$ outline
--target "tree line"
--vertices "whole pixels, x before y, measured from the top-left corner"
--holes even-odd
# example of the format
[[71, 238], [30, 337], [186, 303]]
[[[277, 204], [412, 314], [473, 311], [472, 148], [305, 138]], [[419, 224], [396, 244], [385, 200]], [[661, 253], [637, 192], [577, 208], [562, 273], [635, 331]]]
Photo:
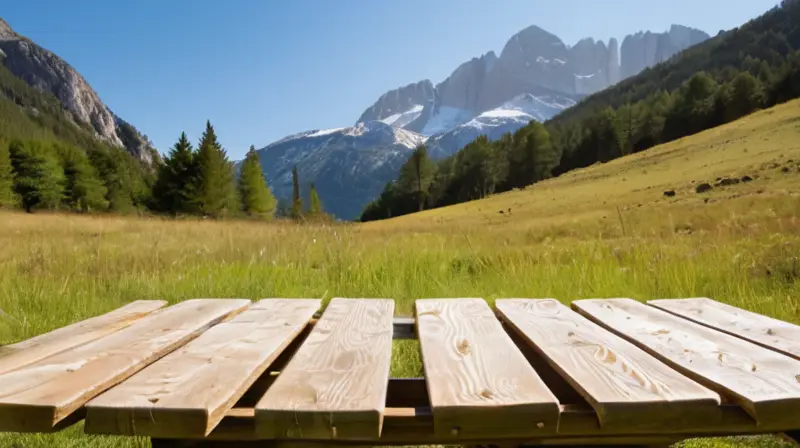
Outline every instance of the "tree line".
[[367, 206], [360, 217], [362, 221], [382, 219], [482, 198], [492, 194], [524, 187], [571, 170], [631, 154], [735, 120], [752, 112], [800, 97], [800, 19], [800, 0], [784, 0], [783, 4], [740, 28], [721, 35], [612, 88], [592, 96], [545, 123], [533, 122], [513, 133], [507, 133], [495, 142], [482, 135], [450, 157], [437, 161], [429, 159], [425, 146], [417, 147], [401, 169], [397, 180], [389, 183], [378, 198]]
[[[10, 208], [19, 207], [28, 212], [39, 210], [55, 210], [79, 212], [150, 212], [173, 216], [244, 217], [267, 219], [274, 217], [278, 210], [277, 201], [267, 184], [255, 148], [251, 146], [237, 173], [235, 167], [220, 144], [211, 123], [207, 123], [196, 150], [184, 132], [163, 160], [159, 159], [153, 169], [148, 169], [120, 148], [83, 148], [57, 141], [12, 139], [0, 141], [0, 207]], [[290, 214], [285, 215], [300, 220], [326, 218], [321, 201], [312, 183], [309, 208], [304, 209], [300, 197], [300, 184], [296, 168], [293, 173], [295, 189], [295, 200]]]

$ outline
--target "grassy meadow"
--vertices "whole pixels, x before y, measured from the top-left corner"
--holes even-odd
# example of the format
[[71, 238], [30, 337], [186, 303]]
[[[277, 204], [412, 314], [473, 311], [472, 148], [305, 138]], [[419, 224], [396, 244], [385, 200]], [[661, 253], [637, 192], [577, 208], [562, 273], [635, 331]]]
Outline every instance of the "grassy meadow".
[[[267, 297], [387, 297], [396, 299], [398, 314], [411, 314], [415, 298], [446, 297], [552, 297], [566, 301], [594, 297], [669, 298], [703, 296], [800, 324], [800, 101], [796, 101], [703, 133], [605, 164], [600, 164], [517, 191], [474, 202], [368, 224], [298, 225], [287, 223], [225, 222], [125, 217], [0, 213], [0, 345], [11, 343], [105, 312], [137, 299], [166, 299], [172, 303], [191, 298], [222, 297], [262, 298]], [[0, 446], [28, 447], [117, 446], [149, 446], [145, 439], [85, 437], [79, 426], [55, 435], [0, 435]], [[395, 343], [394, 376], [416, 376], [422, 373], [417, 345], [408, 341]], [[777, 437], [702, 440], [687, 442], [684, 446], [781, 446]], [[695, 193], [698, 183], [750, 176], [751, 181]], [[674, 189], [674, 198], [663, 194]]]

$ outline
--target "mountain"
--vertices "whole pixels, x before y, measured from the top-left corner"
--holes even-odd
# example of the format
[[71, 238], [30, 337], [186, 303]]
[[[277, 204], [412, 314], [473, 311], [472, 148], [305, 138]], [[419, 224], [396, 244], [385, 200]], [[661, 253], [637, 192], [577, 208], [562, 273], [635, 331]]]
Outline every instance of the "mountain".
[[[521, 95], [531, 95], [547, 102], [547, 98], [560, 98], [558, 104], [573, 103], [585, 96], [597, 92], [662, 61], [689, 47], [710, 38], [705, 32], [674, 24], [666, 33], [639, 33], [624, 38], [621, 52], [617, 39], [611, 39], [608, 44], [587, 37], [570, 47], [555, 35], [537, 26], [529, 26], [508, 39], [499, 57], [492, 51], [464, 63], [455, 69], [450, 76], [431, 90], [431, 82], [427, 80], [385, 93], [358, 119], [385, 120], [395, 117], [405, 117], [401, 124], [393, 121], [394, 125], [429, 136], [446, 133], [474, 119], [483, 113], [497, 108]], [[542, 119], [548, 119], [561, 110], [554, 107], [552, 115], [543, 115]], [[498, 125], [505, 129], [509, 123], [503, 122]]]
[[415, 147], [425, 142], [426, 137], [410, 131], [393, 127], [381, 121], [369, 121], [345, 128], [307, 131], [284, 138], [257, 151], [262, 166], [273, 193], [279, 198], [290, 198], [292, 193], [291, 168], [296, 165], [304, 195], [307, 195], [308, 184], [314, 183], [327, 212], [341, 219], [353, 219], [358, 217], [366, 204], [379, 194], [386, 184], [397, 176], [400, 168]]
[[[354, 127], [310, 131], [290, 136], [259, 150], [259, 156], [270, 184], [278, 198], [291, 197], [291, 167], [297, 164], [303, 184], [315, 183], [327, 211], [342, 219], [357, 218], [367, 203], [379, 194], [387, 182], [396, 178], [400, 167], [415, 146], [426, 142], [431, 157], [436, 159], [450, 156], [483, 133], [494, 141], [507, 132], [513, 132], [534, 120], [544, 122], [573, 106], [585, 95], [604, 89], [620, 80], [620, 56], [617, 40], [606, 43], [585, 38], [570, 48], [554, 35], [536, 26], [531, 26], [511, 37], [498, 57], [493, 51], [465, 62], [455, 69], [448, 78], [435, 86], [430, 80], [423, 80], [387, 92], [361, 114]], [[679, 38], [682, 31], [675, 31], [674, 44], [659, 53], [659, 57], [696, 39], [691, 32], [689, 39]]]
[[41, 91], [50, 93], [56, 97], [69, 114], [72, 121], [79, 125], [85, 125], [92, 130], [96, 138], [111, 145], [125, 148], [133, 155], [147, 164], [152, 163], [157, 154], [151, 143], [131, 125], [116, 115], [102, 102], [97, 94], [83, 77], [71, 66], [61, 58], [14, 31], [4, 20], [0, 18], [0, 59], [6, 69], [29, 85]]

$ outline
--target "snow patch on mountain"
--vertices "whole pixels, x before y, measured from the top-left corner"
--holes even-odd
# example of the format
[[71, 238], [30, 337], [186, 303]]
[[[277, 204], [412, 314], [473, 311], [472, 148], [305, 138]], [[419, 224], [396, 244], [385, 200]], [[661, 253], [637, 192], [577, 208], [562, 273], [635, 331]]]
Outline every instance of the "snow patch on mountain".
[[530, 94], [521, 94], [499, 107], [482, 113], [468, 121], [456, 127], [451, 131], [431, 139], [428, 146], [435, 146], [439, 152], [445, 155], [453, 154], [481, 135], [485, 135], [491, 140], [497, 140], [504, 134], [508, 132], [512, 133], [533, 121], [544, 122], [566, 109], [575, 105], [575, 101], [570, 98], [554, 95], [537, 96]]
[[404, 112], [398, 113], [385, 118], [380, 121], [386, 124], [397, 127], [402, 128], [406, 126], [418, 118], [421, 114], [424, 108], [424, 105], [413, 105], [410, 109]]
[[332, 129], [318, 130], [307, 135], [309, 137], [318, 137], [333, 134], [341, 131], [347, 129], [345, 128], [336, 128]]
[[424, 127], [421, 134], [429, 136], [443, 133], [451, 130], [474, 117], [474, 113], [468, 110], [447, 106], [440, 106]]

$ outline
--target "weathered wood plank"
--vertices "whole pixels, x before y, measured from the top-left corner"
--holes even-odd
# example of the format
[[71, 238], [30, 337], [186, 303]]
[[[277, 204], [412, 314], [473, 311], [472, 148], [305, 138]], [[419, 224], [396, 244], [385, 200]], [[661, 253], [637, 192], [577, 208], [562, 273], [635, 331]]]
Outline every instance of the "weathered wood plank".
[[706, 298], [689, 298], [687, 299], [676, 299], [654, 300], [646, 302], [650, 305], [687, 319], [750, 341], [760, 345], [777, 351], [800, 360], [800, 326], [765, 316]]
[[304, 328], [322, 303], [320, 299], [268, 299], [260, 301], [229, 321], [216, 325], [189, 343], [139, 372], [124, 382], [87, 403], [86, 432], [94, 434], [116, 434], [179, 438], [203, 437], [209, 433], [243, 394]]
[[130, 326], [105, 337], [57, 354], [10, 372], [0, 375], [0, 431], [45, 432], [52, 430], [57, 423], [81, 407], [92, 398], [185, 343], [228, 316], [245, 308], [251, 302], [247, 300], [204, 299], [186, 301], [144, 318]]
[[783, 422], [797, 424], [797, 414], [800, 409], [800, 361], [775, 352], [727, 334], [709, 328], [630, 299], [592, 299], [573, 302], [573, 306], [586, 316], [626, 338], [678, 370], [740, 404], [752, 417], [762, 424], [779, 425]]
[[614, 427], [629, 430], [632, 426], [657, 430], [665, 426], [678, 425], [682, 422], [702, 419], [709, 422], [720, 418], [719, 406], [720, 398], [717, 394], [682, 375], [629, 342], [604, 329], [554, 299], [505, 299], [494, 302], [501, 317], [544, 357], [596, 410], [601, 425], [612, 431]]
[[255, 407], [256, 430], [263, 438], [328, 439], [376, 439], [380, 434], [388, 384], [392, 345], [394, 301], [389, 299], [345, 299], [337, 298], [332, 300], [302, 346]]
[[532, 427], [544, 432], [553, 431], [557, 428], [559, 412], [557, 399], [540, 378], [508, 335], [484, 299], [426, 299], [416, 301], [417, 329], [433, 415], [435, 434], [456, 434], [466, 438], [490, 438], [496, 435], [510, 436], [529, 432]]
[[167, 304], [164, 300], [140, 300], [131, 303], [103, 315], [72, 324], [18, 343], [0, 347], [0, 374], [13, 370], [63, 351], [106, 336], [130, 325]]

